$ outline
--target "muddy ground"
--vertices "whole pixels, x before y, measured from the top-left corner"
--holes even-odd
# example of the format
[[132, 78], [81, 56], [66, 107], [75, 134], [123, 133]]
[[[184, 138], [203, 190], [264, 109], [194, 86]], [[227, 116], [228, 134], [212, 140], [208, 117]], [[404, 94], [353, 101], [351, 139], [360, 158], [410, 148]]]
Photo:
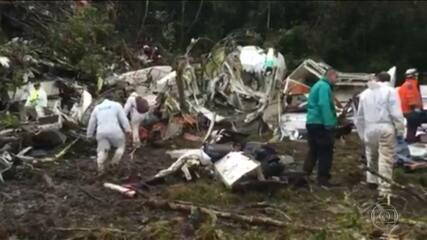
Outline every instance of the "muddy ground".
[[[313, 185], [307, 188], [289, 188], [241, 193], [232, 193], [219, 182], [207, 177], [189, 183], [179, 179], [172, 179], [165, 184], [154, 187], [135, 198], [130, 199], [102, 187], [103, 182], [123, 183], [128, 180], [147, 179], [161, 169], [167, 167], [173, 162], [164, 152], [168, 149], [198, 146], [199, 143], [189, 142], [181, 139], [165, 144], [163, 148], [142, 148], [131, 163], [127, 157], [119, 168], [102, 178], [96, 177], [96, 167], [94, 157], [94, 146], [84, 144], [57, 162], [37, 166], [32, 170], [28, 168], [16, 171], [13, 177], [0, 187], [0, 239], [378, 239], [383, 232], [370, 221], [371, 206], [375, 203], [375, 191], [368, 189], [362, 182], [364, 178], [360, 163], [361, 150], [358, 142], [354, 136], [347, 139], [346, 143], [337, 141], [333, 171], [334, 180], [342, 185], [329, 191]], [[427, 203], [417, 200], [408, 193], [395, 190], [400, 197], [393, 201], [401, 221], [393, 230], [403, 239], [427, 239], [427, 207]], [[240, 214], [267, 216], [288, 223], [285, 227], [255, 225], [206, 215], [195, 212], [191, 214], [163, 209], [152, 209], [145, 204], [146, 198], [173, 201], [183, 201], [224, 211], [230, 211]], [[293, 155], [296, 160], [296, 167], [300, 166], [307, 150], [305, 143], [286, 142], [275, 145], [280, 152]], [[401, 170], [396, 170], [395, 180], [406, 184], [410, 183], [418, 185], [427, 183], [427, 172], [405, 173]]]

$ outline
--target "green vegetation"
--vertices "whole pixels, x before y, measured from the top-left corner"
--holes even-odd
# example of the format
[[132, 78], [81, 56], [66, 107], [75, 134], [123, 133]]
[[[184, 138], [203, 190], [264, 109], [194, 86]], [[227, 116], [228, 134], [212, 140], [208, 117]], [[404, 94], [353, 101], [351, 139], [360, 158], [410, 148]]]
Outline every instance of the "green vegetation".
[[114, 52], [118, 47], [118, 37], [115, 31], [113, 22], [109, 20], [108, 12], [104, 9], [100, 9], [93, 7], [88, 7], [71, 12], [65, 16], [64, 21], [51, 24], [48, 30], [47, 41], [51, 48], [52, 53], [55, 57], [65, 61], [73, 67], [75, 71], [88, 75], [92, 79], [96, 79], [96, 76], [100, 76], [105, 77], [108, 68], [115, 62], [117, 62], [117, 56]]

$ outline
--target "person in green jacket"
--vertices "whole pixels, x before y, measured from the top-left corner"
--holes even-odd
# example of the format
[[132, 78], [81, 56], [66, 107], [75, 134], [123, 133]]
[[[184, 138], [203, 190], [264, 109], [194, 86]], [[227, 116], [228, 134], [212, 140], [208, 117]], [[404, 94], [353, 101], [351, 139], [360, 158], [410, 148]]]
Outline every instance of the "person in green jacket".
[[318, 161], [317, 181], [319, 185], [327, 187], [333, 186], [332, 185], [329, 180], [333, 157], [334, 137], [334, 129], [337, 124], [337, 118], [332, 91], [332, 87], [335, 83], [337, 79], [337, 75], [336, 71], [332, 69], [328, 69], [323, 77], [322, 77], [314, 84], [310, 90], [308, 100], [306, 125], [308, 137], [309, 152], [304, 164], [304, 170], [309, 176]]

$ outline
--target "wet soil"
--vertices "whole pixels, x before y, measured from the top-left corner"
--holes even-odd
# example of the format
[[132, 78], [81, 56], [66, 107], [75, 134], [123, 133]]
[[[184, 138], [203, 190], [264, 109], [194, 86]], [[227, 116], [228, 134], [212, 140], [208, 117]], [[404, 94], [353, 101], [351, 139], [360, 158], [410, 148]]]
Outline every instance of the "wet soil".
[[[376, 191], [370, 190], [363, 184], [364, 176], [360, 166], [361, 148], [353, 136], [344, 143], [337, 142], [333, 171], [334, 180], [342, 185], [332, 190], [321, 189], [313, 184], [310, 188], [296, 189], [287, 188], [275, 193], [260, 192], [240, 194], [230, 192], [220, 183], [208, 177], [188, 183], [179, 178], [167, 183], [153, 187], [135, 198], [128, 198], [116, 192], [103, 188], [103, 182], [124, 183], [148, 179], [160, 170], [169, 166], [173, 161], [164, 153], [169, 149], [197, 147], [201, 144], [178, 139], [156, 148], [144, 147], [137, 152], [134, 160], [130, 160], [127, 154], [119, 167], [111, 168], [105, 176], [97, 177], [94, 152], [95, 145], [85, 147], [93, 150], [85, 151], [75, 149], [63, 159], [53, 163], [38, 165], [33, 169], [28, 168], [20, 169], [0, 187], [0, 239], [306, 239], [326, 235], [330, 239], [359, 239], [361, 235], [375, 238], [376, 228], [366, 221], [367, 217], [360, 216], [360, 209], [369, 202], [375, 202]], [[240, 209], [247, 214], [259, 214], [253, 210], [245, 210], [244, 206], [253, 203], [265, 202], [284, 205], [283, 210], [293, 222], [323, 227], [334, 225], [346, 230], [345, 237], [327, 232], [316, 232], [295, 228], [279, 229], [274, 227], [252, 226], [227, 220], [217, 220], [214, 229], [195, 227], [187, 213], [174, 212], [161, 209], [151, 209], [143, 204], [146, 197], [172, 201], [177, 200], [191, 202], [195, 204], [214, 206], [231, 211]], [[425, 222], [427, 218], [426, 204], [405, 193], [395, 190], [402, 197], [395, 201], [395, 206], [401, 217]], [[307, 150], [306, 143], [285, 142], [275, 145], [279, 152], [294, 155], [297, 167], [301, 165]], [[408, 239], [427, 239], [427, 232], [425, 228], [402, 224], [399, 232]], [[287, 219], [272, 213], [267, 213], [267, 216]], [[425, 172], [420, 177], [427, 177]]]

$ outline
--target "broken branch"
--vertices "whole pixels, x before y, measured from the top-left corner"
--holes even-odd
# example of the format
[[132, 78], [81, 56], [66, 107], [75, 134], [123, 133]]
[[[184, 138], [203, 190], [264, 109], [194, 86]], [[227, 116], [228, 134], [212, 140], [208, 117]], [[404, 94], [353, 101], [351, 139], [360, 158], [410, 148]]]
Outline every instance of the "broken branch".
[[228, 212], [217, 210], [211, 208], [201, 207], [190, 204], [185, 204], [173, 202], [170, 202], [158, 199], [149, 199], [145, 201], [146, 205], [153, 208], [174, 210], [175, 211], [182, 211], [190, 213], [194, 208], [198, 208], [201, 212], [209, 215], [213, 215], [217, 217], [223, 218], [255, 225], [266, 225], [280, 227], [287, 227], [285, 226], [293, 227], [302, 228], [309, 231], [321, 231], [326, 230], [332, 232], [340, 232], [339, 230], [330, 228], [326, 229], [319, 227], [313, 226], [309, 226], [302, 224], [293, 223], [289, 223], [271, 218], [262, 216], [243, 215], [241, 214]]
[[56, 227], [58, 228], [54, 228], [54, 230], [59, 231], [79, 231], [96, 232], [106, 232], [124, 234], [136, 234], [136, 232], [133, 232], [125, 231], [113, 228], [68, 228]]
[[363, 169], [378, 177], [385, 181], [391, 185], [398, 188], [411, 194], [420, 200], [425, 201], [427, 201], [426, 197], [425, 196], [418, 193], [416, 189], [413, 188], [415, 187], [409, 187], [398, 183], [391, 179], [387, 178], [383, 176], [373, 169], [365, 165]]
[[52, 162], [57, 160], [63, 157], [80, 138], [77, 138], [58, 153], [53, 157], [49, 157], [37, 160], [33, 160], [33, 164], [36, 164], [40, 162], [43, 163], [48, 162]]

